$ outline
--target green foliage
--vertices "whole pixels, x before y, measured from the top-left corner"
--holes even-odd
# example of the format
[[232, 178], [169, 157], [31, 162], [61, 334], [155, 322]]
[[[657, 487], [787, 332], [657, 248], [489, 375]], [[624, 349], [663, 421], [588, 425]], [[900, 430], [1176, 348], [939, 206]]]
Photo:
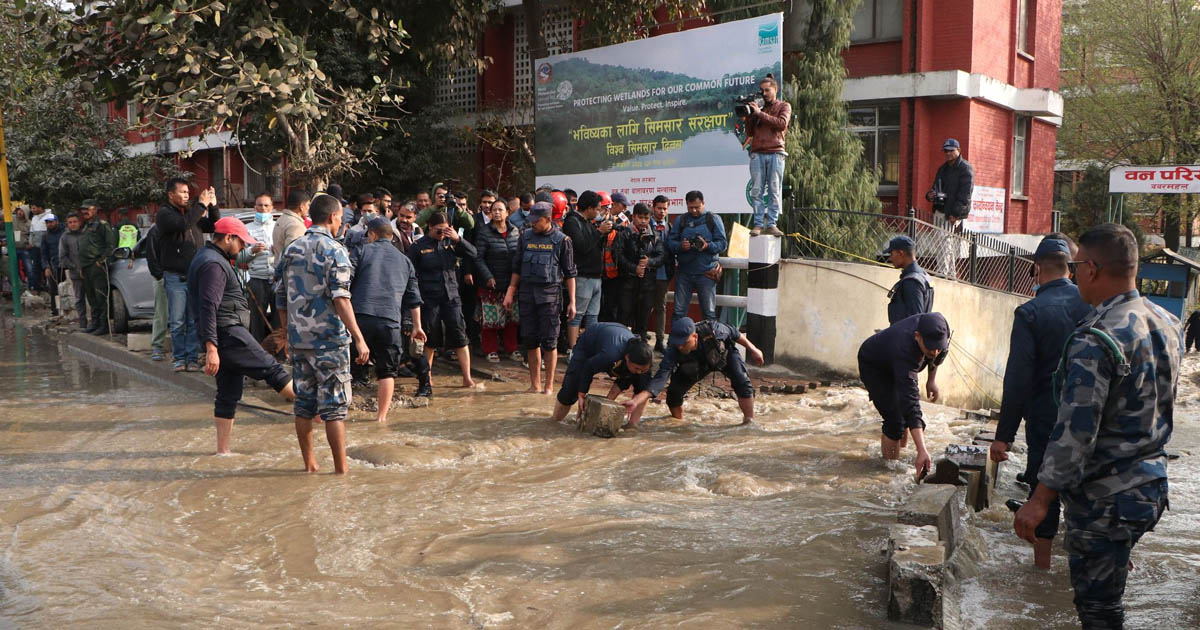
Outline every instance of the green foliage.
[[[1060, 226], [1062, 231], [1076, 240], [1087, 230], [1108, 220], [1109, 197], [1108, 188], [1108, 171], [1102, 168], [1094, 165], [1088, 167], [1072, 195], [1060, 209], [1062, 212]], [[1127, 195], [1127, 203], [1122, 223], [1132, 231], [1138, 239], [1139, 244], [1144, 243], [1145, 237], [1142, 229], [1133, 218], [1137, 210], [1128, 204], [1134, 199]]]
[[62, 91], [45, 97], [28, 99], [20, 116], [12, 120], [6, 131], [10, 179], [14, 198], [38, 201], [55, 208], [72, 208], [86, 198], [97, 199], [102, 207], [139, 206], [159, 198], [163, 179], [178, 173], [172, 161], [153, 155], [127, 157], [128, 144], [123, 122], [108, 120], [106, 115], [79, 107], [74, 92]]
[[[57, 75], [54, 56], [45, 51], [37, 24], [38, 14], [45, 15], [47, 21], [60, 18], [57, 14], [47, 10], [53, 5], [47, 0], [0, 0], [0, 69], [0, 94], [5, 106], [5, 114], [11, 116], [14, 109], [19, 110], [24, 99], [40, 92], [53, 82]], [[27, 14], [34, 19], [30, 21], [26, 18]]]
[[[90, 11], [51, 34], [62, 71], [109, 99], [138, 101], [152, 125], [197, 125], [208, 132], [230, 127], [238, 133], [246, 120], [282, 131], [291, 177], [311, 187], [356, 164], [361, 157], [350, 149], [355, 133], [381, 124], [380, 106], [399, 102], [402, 81], [393, 64], [406, 47], [406, 35], [396, 3], [347, 0], [272, 2], [189, 2], [185, 0], [128, 0], [90, 4]], [[370, 84], [346, 85], [320, 67], [322, 42], [337, 41], [339, 34], [360, 55], [370, 74]]]
[[[841, 96], [846, 72], [840, 52], [849, 45], [850, 21], [858, 2], [840, 2], [833, 0], [812, 0], [804, 51], [785, 61], [785, 96], [793, 107], [793, 119], [788, 132], [785, 183], [792, 187], [792, 206], [841, 209], [875, 213], [880, 211], [881, 204], [877, 196], [878, 174], [865, 161], [861, 141], [847, 130], [848, 112]], [[781, 219], [782, 229], [788, 232], [796, 231], [822, 242], [829, 242], [837, 236], [841, 249], [871, 251], [879, 246], [878, 237], [869, 231], [875, 220], [867, 215], [838, 215], [836, 226], [828, 226], [805, 213], [785, 211]], [[859, 234], [862, 242], [842, 242]]]

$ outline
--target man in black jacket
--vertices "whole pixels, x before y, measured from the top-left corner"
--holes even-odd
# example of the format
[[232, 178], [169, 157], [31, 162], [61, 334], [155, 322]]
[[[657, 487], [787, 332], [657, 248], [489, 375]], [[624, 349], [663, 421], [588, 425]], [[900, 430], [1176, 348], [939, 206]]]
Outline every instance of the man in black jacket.
[[168, 299], [169, 322], [175, 371], [196, 371], [201, 367], [198, 361], [199, 348], [195, 324], [197, 306], [190, 301], [186, 278], [193, 258], [204, 243], [203, 233], [212, 233], [214, 224], [221, 217], [216, 202], [215, 190], [211, 187], [201, 192], [198, 201], [189, 206], [190, 192], [188, 182], [181, 178], [172, 178], [166, 183], [167, 203], [158, 209], [155, 221], [160, 233], [160, 264], [163, 270], [164, 285]]
[[[926, 199], [932, 203], [934, 212], [934, 225], [955, 232], [961, 232], [960, 222], [968, 216], [971, 208], [974, 171], [972, 165], [961, 156], [960, 144], [955, 138], [949, 138], [944, 143], [942, 149], [946, 160], [937, 170], [932, 189], [926, 193]], [[937, 260], [939, 273], [956, 279], [956, 263], [958, 256], [958, 240], [950, 237], [939, 252]]]
[[614, 252], [620, 275], [618, 321], [629, 327], [636, 335], [647, 340], [647, 327], [654, 300], [657, 270], [662, 265], [666, 243], [658, 238], [658, 232], [650, 226], [651, 210], [644, 202], [633, 206], [631, 226], [619, 234], [614, 245]]
[[469, 340], [467, 336], [457, 278], [457, 259], [473, 258], [477, 253], [473, 245], [460, 237], [457, 231], [449, 223], [445, 214], [434, 212], [426, 222], [426, 234], [410, 248], [408, 255], [416, 270], [422, 299], [422, 327], [429, 339], [425, 349], [426, 357], [432, 367], [435, 349], [453, 350], [456, 354], [462, 375], [464, 388], [473, 388], [475, 384], [470, 374]]
[[285, 369], [259, 345], [249, 331], [249, 305], [241, 279], [229, 261], [247, 247], [258, 243], [249, 234], [245, 224], [231, 216], [214, 222], [214, 239], [193, 255], [186, 278], [189, 297], [198, 310], [197, 329], [205, 348], [204, 374], [215, 377], [217, 390], [214, 407], [214, 420], [217, 436], [217, 454], [229, 454], [236, 405], [242, 398], [244, 377], [265, 381], [288, 401], [295, 400], [290, 377]]
[[148, 270], [154, 279], [154, 314], [152, 322], [151, 347], [151, 361], [163, 361], [163, 348], [169, 327], [167, 294], [164, 286], [163, 271], [160, 261], [161, 255], [161, 242], [157, 225], [152, 225], [146, 234], [143, 244]]
[[613, 228], [612, 221], [606, 221], [597, 226], [594, 222], [600, 210], [600, 195], [588, 189], [579, 197], [578, 208], [565, 214], [562, 230], [572, 241], [574, 259], [578, 274], [576, 278], [575, 315], [568, 325], [568, 347], [573, 348], [579, 335], [580, 327], [586, 328], [596, 323], [600, 308], [603, 264], [603, 239]]

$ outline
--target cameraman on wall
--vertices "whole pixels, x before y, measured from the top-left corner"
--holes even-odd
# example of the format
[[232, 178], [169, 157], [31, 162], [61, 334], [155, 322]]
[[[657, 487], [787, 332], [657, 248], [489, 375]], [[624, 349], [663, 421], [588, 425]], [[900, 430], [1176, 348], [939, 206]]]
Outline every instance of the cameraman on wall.
[[[934, 225], [951, 232], [962, 233], [961, 222], [970, 213], [973, 188], [974, 168], [962, 156], [959, 142], [952, 137], [944, 142], [942, 149], [946, 160], [937, 170], [932, 189], [926, 193], [926, 200], [932, 202], [934, 213]], [[958, 243], [955, 238], [949, 237], [944, 247], [939, 248], [938, 265], [938, 272], [950, 278], [957, 278], [956, 262], [958, 257]]]
[[[756, 99], [745, 104], [750, 113], [744, 117], [747, 134], [751, 139], [749, 162], [752, 186], [750, 193], [754, 211], [751, 237], [763, 234], [774, 236], [784, 236], [783, 232], [776, 227], [781, 209], [782, 184], [786, 154], [785, 139], [791, 115], [791, 105], [778, 97], [778, 81], [769, 73], [759, 83], [764, 103], [760, 106]], [[765, 184], [768, 198], [764, 208], [763, 191]]]

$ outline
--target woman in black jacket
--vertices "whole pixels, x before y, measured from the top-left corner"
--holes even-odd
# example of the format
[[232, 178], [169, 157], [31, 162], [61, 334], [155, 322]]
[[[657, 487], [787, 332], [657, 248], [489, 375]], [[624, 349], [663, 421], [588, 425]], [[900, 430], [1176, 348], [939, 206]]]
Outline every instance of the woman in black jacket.
[[475, 243], [476, 248], [475, 269], [482, 319], [481, 342], [488, 361], [494, 363], [499, 362], [499, 353], [502, 340], [503, 350], [514, 361], [520, 362], [524, 359], [518, 348], [518, 317], [516, 304], [506, 309], [502, 303], [511, 278], [513, 257], [518, 247], [520, 230], [507, 221], [508, 209], [504, 201], [496, 200], [488, 212], [490, 222], [478, 227]]

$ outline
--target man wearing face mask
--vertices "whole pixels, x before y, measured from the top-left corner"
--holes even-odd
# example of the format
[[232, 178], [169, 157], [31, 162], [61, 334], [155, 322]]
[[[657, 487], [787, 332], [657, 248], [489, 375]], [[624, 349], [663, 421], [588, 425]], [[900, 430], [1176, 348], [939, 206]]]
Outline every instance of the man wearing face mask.
[[909, 316], [867, 339], [860, 347], [858, 354], [860, 377], [882, 419], [881, 454], [884, 459], [898, 459], [900, 450], [907, 446], [907, 437], [911, 434], [917, 450], [915, 465], [918, 480], [928, 471], [932, 462], [923, 438], [925, 425], [920, 407], [921, 395], [917, 374], [928, 366], [929, 371], [926, 388], [930, 401], [935, 402], [941, 397], [935, 381], [938, 365], [943, 361], [949, 346], [950, 330], [944, 317], [936, 312]]
[[247, 225], [247, 231], [256, 243], [239, 252], [236, 260], [239, 267], [247, 268], [250, 277], [247, 288], [251, 297], [249, 330], [255, 340], [261, 342], [268, 334], [268, 329], [278, 325], [277, 316], [271, 308], [273, 300], [271, 282], [274, 272], [274, 261], [272, 240], [275, 224], [273, 213], [273, 202], [269, 194], [259, 194], [255, 201], [255, 219]]
[[214, 420], [217, 436], [217, 454], [229, 454], [236, 406], [242, 397], [244, 377], [265, 381], [288, 401], [294, 400], [291, 379], [286, 370], [253, 339], [246, 327], [250, 318], [249, 305], [239, 275], [230, 264], [230, 260], [242, 252], [259, 244], [239, 219], [225, 217], [215, 221], [213, 238], [194, 254], [187, 273], [187, 286], [191, 299], [197, 306], [197, 334], [204, 351], [204, 373], [216, 378], [217, 391], [214, 408]]

